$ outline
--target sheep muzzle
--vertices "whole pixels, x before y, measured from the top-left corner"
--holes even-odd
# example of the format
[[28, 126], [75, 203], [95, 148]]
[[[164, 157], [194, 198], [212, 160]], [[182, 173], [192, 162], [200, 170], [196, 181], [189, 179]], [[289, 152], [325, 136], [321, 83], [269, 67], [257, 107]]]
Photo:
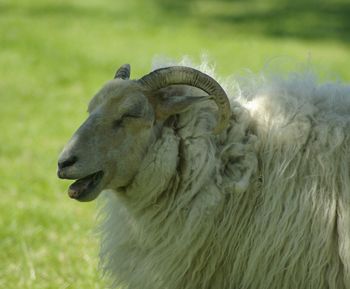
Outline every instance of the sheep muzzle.
[[83, 178], [81, 178], [77, 180], [69, 187], [68, 192], [69, 197], [74, 198], [72, 199], [80, 200], [84, 201], [86, 199], [90, 200], [89, 194], [93, 191], [94, 191], [102, 179], [103, 175], [103, 171], [99, 171], [97, 172], [89, 175]]

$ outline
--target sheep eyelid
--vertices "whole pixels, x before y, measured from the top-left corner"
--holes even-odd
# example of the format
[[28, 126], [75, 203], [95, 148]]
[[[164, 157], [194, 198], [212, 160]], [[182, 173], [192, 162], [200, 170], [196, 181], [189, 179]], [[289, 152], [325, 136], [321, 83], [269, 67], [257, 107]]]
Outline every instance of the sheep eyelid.
[[123, 121], [123, 119], [121, 118], [119, 119], [117, 119], [113, 121], [112, 125], [114, 129], [115, 129], [121, 126], [121, 125]]
[[131, 114], [127, 113], [123, 115], [122, 115], [121, 119], [128, 118], [139, 118], [143, 117], [139, 114]]
[[131, 118], [135, 119], [143, 117], [140, 115], [127, 114], [129, 113], [122, 115], [120, 118], [113, 121], [113, 128], [117, 128], [121, 126], [123, 122], [124, 119], [127, 118]]

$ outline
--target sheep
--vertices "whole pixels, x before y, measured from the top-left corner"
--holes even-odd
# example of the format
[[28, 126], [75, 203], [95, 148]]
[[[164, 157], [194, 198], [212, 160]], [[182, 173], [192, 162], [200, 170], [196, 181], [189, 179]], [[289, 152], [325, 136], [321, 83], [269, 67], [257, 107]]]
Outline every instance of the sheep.
[[212, 76], [214, 72], [203, 66], [199, 70], [183, 66], [160, 67], [138, 80], [130, 80], [130, 65], [124, 65], [116, 73], [115, 78], [107, 83], [92, 99], [88, 106], [89, 117], [73, 135], [59, 157], [58, 174], [59, 178], [76, 180], [68, 190], [69, 196], [79, 201], [92, 201], [103, 191], [105, 200], [102, 211], [100, 260], [102, 268], [115, 288], [136, 289], [219, 289], [350, 289], [350, 87], [338, 83], [318, 85], [311, 73], [297, 73], [284, 77], [250, 77], [224, 83], [225, 91]]

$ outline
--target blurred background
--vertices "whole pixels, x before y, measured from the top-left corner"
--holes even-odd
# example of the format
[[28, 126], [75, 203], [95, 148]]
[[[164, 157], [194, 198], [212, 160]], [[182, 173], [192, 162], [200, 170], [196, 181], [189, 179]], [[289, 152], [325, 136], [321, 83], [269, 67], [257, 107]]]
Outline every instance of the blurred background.
[[65, 192], [69, 183], [56, 179], [56, 168], [57, 156], [65, 143], [85, 117], [88, 100], [104, 82], [112, 78], [116, 69], [123, 63], [130, 63], [132, 67], [132, 77], [137, 78], [150, 71], [152, 58], [156, 55], [163, 55], [177, 60], [186, 54], [198, 62], [202, 53], [206, 53], [216, 66], [219, 74], [225, 76], [247, 70], [257, 73], [269, 66], [288, 63], [286, 70], [295, 67], [312, 66], [322, 80], [350, 81], [350, 0], [295, 0], [291, 1], [271, 0], [146, 0], [0, 0], [0, 288], [15, 289], [22, 288], [104, 288], [105, 284], [98, 272], [98, 238], [94, 231], [96, 224], [96, 203], [79, 203], [69, 199]]

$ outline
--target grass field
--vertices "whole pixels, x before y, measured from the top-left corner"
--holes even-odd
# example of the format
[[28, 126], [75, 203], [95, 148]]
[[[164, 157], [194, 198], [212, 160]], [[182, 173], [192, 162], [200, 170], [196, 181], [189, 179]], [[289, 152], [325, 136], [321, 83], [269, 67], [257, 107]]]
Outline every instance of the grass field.
[[56, 166], [57, 156], [67, 139], [86, 116], [86, 106], [89, 99], [104, 82], [112, 77], [116, 67], [126, 62], [132, 63], [133, 78], [148, 72], [153, 55], [164, 55], [175, 59], [187, 54], [197, 61], [203, 52], [208, 54], [215, 63], [220, 74], [238, 73], [247, 69], [257, 72], [269, 65], [286, 65], [288, 69], [310, 63], [323, 79], [350, 81], [350, 5], [347, 0], [331, 1], [251, 1], [207, 0], [203, 1], [141, 0], [118, 1], [106, 0], [0, 0], [0, 213], [0, 288], [12, 289], [25, 288], [41, 289], [46, 288], [104, 288], [104, 283], [98, 273], [98, 239], [92, 231], [96, 224], [96, 203], [83, 204], [70, 200], [64, 191], [69, 183], [56, 179]]

